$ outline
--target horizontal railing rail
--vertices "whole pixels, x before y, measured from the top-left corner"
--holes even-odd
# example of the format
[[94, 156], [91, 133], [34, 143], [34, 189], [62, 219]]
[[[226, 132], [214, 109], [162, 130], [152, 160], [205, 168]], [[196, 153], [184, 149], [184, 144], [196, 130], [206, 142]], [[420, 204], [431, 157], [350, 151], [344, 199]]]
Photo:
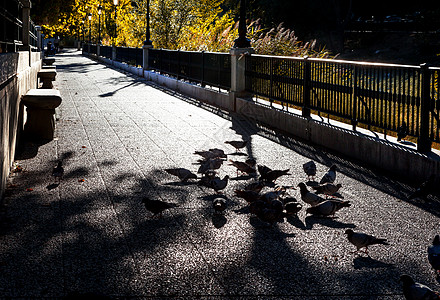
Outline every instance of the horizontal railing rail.
[[295, 106], [302, 109], [304, 116], [309, 116], [312, 109], [319, 114], [324, 113], [347, 120], [352, 124], [354, 130], [360, 123], [373, 130], [381, 129], [385, 134], [389, 131], [398, 132], [404, 125], [408, 136], [417, 137], [421, 143], [440, 142], [439, 135], [440, 126], [439, 115], [440, 110], [439, 89], [439, 68], [385, 64], [372, 64], [323, 59], [279, 57], [258, 55], [251, 55], [246, 57], [246, 90], [253, 95], [265, 98], [272, 102], [277, 101], [287, 106]]

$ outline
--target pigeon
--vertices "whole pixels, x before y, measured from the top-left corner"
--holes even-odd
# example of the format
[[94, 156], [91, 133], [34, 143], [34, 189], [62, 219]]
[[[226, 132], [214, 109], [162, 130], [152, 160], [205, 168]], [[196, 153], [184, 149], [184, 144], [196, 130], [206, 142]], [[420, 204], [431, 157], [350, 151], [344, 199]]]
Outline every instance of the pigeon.
[[418, 198], [425, 199], [429, 194], [433, 193], [437, 189], [440, 184], [440, 177], [438, 177], [434, 174], [431, 174], [428, 179], [421, 184], [408, 198], [410, 200]]
[[342, 186], [341, 184], [325, 183], [325, 184], [314, 186], [312, 186], [312, 189], [314, 189], [316, 194], [323, 194], [332, 196], [338, 192], [338, 191]]
[[240, 171], [243, 173], [250, 175], [250, 174], [254, 174], [256, 173], [256, 169], [248, 165], [247, 163], [239, 161], [230, 160], [231, 164], [229, 164], [237, 168], [237, 174], [238, 176], [238, 171]]
[[279, 200], [272, 200], [270, 203], [264, 202], [263, 203], [259, 208], [255, 210], [255, 215], [262, 221], [268, 223], [272, 225], [276, 222], [281, 221], [283, 217], [283, 205], [281, 201]]
[[317, 169], [316, 165], [314, 161], [310, 161], [304, 164], [303, 165], [303, 169], [307, 176], [308, 180], [310, 180], [310, 177], [313, 181], [316, 174]]
[[217, 158], [225, 158], [227, 157], [223, 150], [215, 148], [211, 149], [207, 150], [209, 151], [196, 151], [193, 153], [201, 156], [206, 160]]
[[54, 177], [59, 179], [60, 180], [64, 173], [64, 168], [62, 166], [62, 161], [60, 161], [62, 160], [58, 161], [57, 166], [53, 168], [52, 172], [52, 176], [54, 176]]
[[161, 216], [163, 211], [167, 209], [177, 207], [177, 204], [173, 203], [170, 203], [159, 200], [153, 200], [146, 197], [142, 199], [142, 200], [147, 210], [153, 213], [153, 217], [157, 215]]
[[354, 252], [359, 252], [361, 248], [365, 248], [364, 253], [368, 255], [368, 246], [377, 244], [388, 245], [390, 245], [389, 244], [386, 239], [382, 238], [378, 238], [372, 235], [360, 232], [355, 232], [351, 229], [347, 229], [344, 234], [347, 234], [347, 238], [349, 242], [356, 246], [357, 250]]
[[325, 201], [318, 204], [318, 205], [307, 208], [306, 211], [309, 214], [311, 214], [319, 216], [331, 216], [344, 207], [350, 207], [351, 205], [349, 201], [345, 201], [341, 200], [332, 199], [330, 200], [325, 200]]
[[301, 199], [306, 203], [310, 204], [312, 207], [317, 205], [327, 200], [314, 193], [310, 192], [305, 184], [305, 183], [302, 182], [298, 184], [298, 186], [300, 189]]
[[215, 190], [218, 194], [220, 190], [224, 189], [227, 185], [228, 184], [229, 176], [227, 175], [222, 179], [219, 177], [217, 177], [213, 178], [209, 184], [209, 187]]
[[220, 213], [226, 210], [227, 204], [226, 199], [222, 198], [215, 198], [213, 201], [213, 206], [214, 210], [216, 213]]
[[404, 296], [406, 300], [429, 300], [440, 299], [439, 293], [434, 291], [427, 286], [417, 282], [415, 282], [413, 278], [406, 274], [400, 275], [400, 281], [402, 282], [403, 292]]
[[438, 277], [439, 275], [440, 277], [440, 236], [436, 235], [433, 240], [432, 244], [428, 246], [428, 260], [431, 266], [435, 271]]
[[230, 144], [232, 146], [236, 149], [236, 152], [239, 152], [240, 149], [245, 147], [246, 146], [248, 142], [246, 141], [225, 141], [226, 144]]
[[174, 175], [178, 177], [182, 182], [186, 182], [189, 179], [197, 179], [197, 175], [193, 173], [189, 170], [184, 168], [168, 168], [170, 169], [165, 169], [166, 172], [172, 175]]
[[260, 180], [264, 182], [274, 182], [280, 177], [286, 175], [292, 175], [288, 173], [290, 169], [282, 170], [273, 170], [267, 167], [262, 165], [258, 165], [258, 167], [257, 167], [260, 174]]
[[397, 129], [397, 141], [402, 141], [406, 137], [408, 133], [408, 129], [406, 123], [403, 121], [402, 120], [402, 125], [398, 126]]
[[223, 159], [219, 158], [210, 158], [201, 165], [198, 170], [197, 173], [201, 173], [203, 174], [207, 172], [209, 170], [213, 170], [218, 169], [222, 166], [223, 162]]
[[260, 199], [260, 195], [258, 192], [251, 190], [245, 190], [237, 189], [233, 192], [235, 192], [236, 196], [242, 198], [248, 202], [249, 203], [253, 202], [259, 199]]
[[258, 182], [252, 182], [245, 186], [244, 190], [253, 191], [259, 193], [265, 185], [260, 181], [256, 181]]
[[319, 183], [321, 184], [328, 183], [332, 183], [335, 181], [336, 177], [336, 172], [338, 169], [339, 168], [335, 165], [332, 165], [327, 172], [322, 178]]
[[278, 187], [278, 188], [272, 191], [267, 192], [260, 196], [260, 199], [268, 203], [274, 200], [275, 200], [279, 199], [281, 195], [285, 193], [285, 188]]
[[296, 215], [302, 209], [302, 205], [299, 203], [295, 201], [291, 201], [293, 202], [288, 202], [284, 204], [285, 213], [287, 216]]
[[250, 157], [248, 157], [245, 161], [245, 163], [249, 165], [250, 167], [255, 168], [256, 164], [256, 160], [254, 158]]

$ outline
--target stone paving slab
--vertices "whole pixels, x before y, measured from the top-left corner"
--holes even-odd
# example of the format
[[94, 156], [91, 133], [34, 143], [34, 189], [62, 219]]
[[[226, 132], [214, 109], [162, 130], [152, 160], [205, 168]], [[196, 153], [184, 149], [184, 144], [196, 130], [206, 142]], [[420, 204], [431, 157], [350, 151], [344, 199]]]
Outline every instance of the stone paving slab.
[[[79, 52], [69, 50], [56, 56], [57, 78], [53, 85], [61, 92], [63, 101], [56, 111], [56, 139], [43, 145], [24, 141], [15, 161], [23, 171], [11, 173], [9, 184], [0, 215], [0, 297], [64, 297], [73, 293], [94, 293], [115, 298], [138, 297], [159, 299], [404, 299], [398, 279], [404, 272], [439, 291], [440, 287], [427, 261], [426, 249], [435, 234], [439, 233], [439, 198], [431, 197], [429, 202], [405, 200], [413, 188], [402, 175], [400, 181], [362, 165], [272, 130], [242, 117], [184, 97], [139, 78], [81, 56]], [[214, 215], [210, 204], [216, 196], [213, 191], [194, 183], [182, 184], [163, 170], [170, 167], [183, 167], [197, 171], [195, 151], [215, 147], [225, 149], [229, 159], [242, 160], [244, 156], [236, 155], [234, 148], [223, 142], [232, 139], [245, 139], [250, 141], [244, 152], [273, 169], [290, 169], [291, 175], [280, 178], [277, 185], [295, 186], [306, 179], [302, 169], [303, 163], [313, 159], [318, 165], [318, 179], [335, 162], [341, 169], [336, 180], [343, 185], [341, 193], [353, 205], [337, 213], [334, 219], [307, 216], [303, 208], [299, 214], [271, 227], [250, 215], [245, 201], [234, 196], [234, 190], [251, 181], [237, 178], [236, 169], [226, 163], [218, 170], [221, 177], [228, 175], [232, 177], [223, 194], [228, 199], [228, 210], [222, 215]], [[389, 239], [390, 246], [371, 246], [369, 257], [351, 254], [355, 247], [347, 242], [344, 232], [349, 227]], [[140, 201], [146, 196], [176, 203], [177, 207], [164, 212], [162, 218], [153, 218]], [[64, 161], [65, 175], [59, 183], [52, 177], [51, 170], [59, 159]], [[289, 194], [299, 199], [299, 190], [290, 189]]]

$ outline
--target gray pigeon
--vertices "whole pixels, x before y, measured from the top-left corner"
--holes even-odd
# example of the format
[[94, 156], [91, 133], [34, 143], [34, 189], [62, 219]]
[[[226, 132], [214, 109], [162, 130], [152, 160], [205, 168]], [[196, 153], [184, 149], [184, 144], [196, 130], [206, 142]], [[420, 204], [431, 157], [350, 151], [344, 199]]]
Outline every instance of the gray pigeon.
[[226, 210], [227, 204], [226, 199], [222, 198], [215, 198], [213, 201], [213, 206], [214, 210], [216, 213], [220, 213]]
[[298, 184], [298, 186], [300, 189], [301, 199], [306, 203], [310, 204], [311, 206], [315, 206], [327, 200], [323, 198], [316, 194], [311, 192], [308, 190], [306, 185], [302, 182]]
[[386, 239], [382, 238], [378, 238], [372, 235], [360, 232], [355, 232], [351, 229], [347, 229], [344, 234], [347, 234], [347, 238], [349, 242], [356, 246], [357, 250], [356, 252], [360, 252], [360, 249], [365, 248], [364, 254], [368, 254], [368, 246], [377, 244], [388, 245], [390, 245], [389, 244]]
[[309, 214], [311, 214], [319, 216], [331, 216], [335, 214], [336, 212], [345, 207], [350, 207], [351, 205], [349, 201], [346, 201], [334, 199], [329, 199], [331, 200], [326, 200], [322, 202], [315, 206], [307, 208], [306, 211]]
[[323, 194], [332, 196], [336, 194], [342, 186], [341, 184], [336, 184], [328, 182], [323, 184], [315, 186], [312, 186], [312, 189], [314, 189], [316, 194]]
[[316, 174], [317, 169], [316, 165], [314, 161], [310, 161], [304, 164], [303, 165], [303, 169], [307, 176], [308, 180], [312, 179], [313, 181]]
[[238, 171], [250, 175], [250, 174], [254, 174], [256, 173], [256, 169], [252, 167], [245, 162], [230, 160], [231, 164], [229, 164], [237, 168], [237, 174], [238, 176]]
[[222, 165], [224, 160], [220, 158], [211, 158], [206, 161], [202, 163], [197, 172], [197, 173], [201, 173], [203, 174], [207, 172], [209, 170], [214, 170], [219, 169]]
[[193, 173], [189, 170], [184, 168], [168, 168], [170, 169], [165, 169], [166, 172], [172, 175], [174, 175], [178, 177], [182, 182], [186, 182], [189, 179], [197, 179], [197, 175]]
[[236, 153], [237, 152], [242, 148], [244, 148], [247, 144], [249, 142], [245, 141], [225, 141], [226, 144], [230, 144], [232, 146], [236, 149]]
[[258, 165], [257, 167], [260, 174], [260, 180], [264, 182], [274, 182], [280, 177], [286, 175], [290, 175], [292, 174], [288, 173], [290, 169], [282, 170], [273, 170], [266, 166], [262, 165]]
[[336, 177], [336, 172], [338, 169], [339, 168], [335, 165], [332, 165], [329, 169], [324, 175], [320, 181], [319, 183], [321, 184], [328, 183], [332, 183], [335, 181]]
[[440, 299], [439, 293], [434, 291], [427, 286], [420, 283], [414, 281], [412, 277], [406, 274], [400, 275], [400, 280], [403, 284], [403, 293], [406, 300], [431, 300]]
[[229, 177], [227, 174], [222, 180], [220, 177], [216, 177], [211, 180], [208, 187], [212, 188], [213, 189], [218, 193], [227, 186], [229, 178]]
[[256, 160], [254, 158], [250, 157], [248, 157], [245, 161], [245, 163], [249, 165], [250, 167], [255, 168], [256, 166]]
[[250, 211], [252, 212], [262, 221], [268, 223], [272, 225], [276, 222], [281, 221], [283, 218], [283, 205], [281, 201], [276, 199], [269, 202], [261, 201], [262, 200], [252, 203], [253, 204], [260, 204], [260, 206], [256, 209]]
[[432, 244], [428, 246], [428, 260], [430, 264], [435, 271], [438, 277], [440, 274], [440, 236], [436, 235], [433, 240]]
[[142, 200], [147, 210], [153, 213], [153, 217], [157, 215], [161, 216], [163, 211], [167, 209], [176, 207], [178, 205], [173, 203], [169, 203], [159, 200], [153, 200], [146, 197], [142, 199]]
[[215, 148], [204, 151], [196, 151], [193, 153], [202, 156], [204, 159], [205, 160], [217, 158], [225, 158], [227, 157], [223, 150]]

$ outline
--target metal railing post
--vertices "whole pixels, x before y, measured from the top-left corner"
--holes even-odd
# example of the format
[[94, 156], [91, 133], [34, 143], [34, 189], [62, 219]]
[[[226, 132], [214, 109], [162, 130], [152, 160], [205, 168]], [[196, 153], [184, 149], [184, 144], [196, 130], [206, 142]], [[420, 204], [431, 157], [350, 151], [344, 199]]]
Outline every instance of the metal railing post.
[[358, 69], [359, 67], [355, 65], [353, 70], [352, 85], [352, 95], [353, 99], [352, 106], [352, 117], [351, 122], [353, 131], [356, 131], [356, 129], [358, 121], [358, 115], [357, 117], [358, 112], [357, 108], [358, 104], [358, 88], [357, 84], [358, 80], [358, 74], [359, 70]]
[[426, 63], [420, 65], [421, 71], [421, 104], [420, 111], [421, 109], [420, 122], [420, 129], [419, 136], [417, 142], [417, 150], [420, 152], [431, 152], [431, 142], [429, 138], [429, 126], [430, 104], [431, 100], [430, 93], [430, 76], [429, 67]]
[[311, 87], [311, 70], [310, 63], [308, 60], [308, 56], [304, 57], [304, 68], [303, 73], [304, 71], [303, 78], [304, 82], [303, 83], [303, 101], [302, 116], [307, 118], [310, 117], [311, 112], [310, 105], [311, 97], [310, 99]]

